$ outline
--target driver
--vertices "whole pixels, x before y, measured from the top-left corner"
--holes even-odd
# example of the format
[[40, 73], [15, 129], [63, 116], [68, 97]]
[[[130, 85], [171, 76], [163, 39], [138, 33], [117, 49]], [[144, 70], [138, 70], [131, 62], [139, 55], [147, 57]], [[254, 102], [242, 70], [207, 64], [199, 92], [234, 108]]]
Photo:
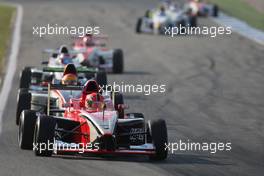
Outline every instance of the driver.
[[56, 60], [56, 62], [58, 65], [62, 64], [66, 65], [72, 63], [73, 63], [73, 58], [71, 58], [70, 54], [65, 53], [61, 53], [61, 55], [60, 53]]
[[62, 84], [65, 85], [77, 85], [78, 81], [77, 71], [75, 66], [73, 65], [75, 64], [69, 64], [65, 66], [63, 75], [62, 80]]
[[95, 45], [93, 35], [91, 34], [87, 34], [83, 37], [83, 41], [87, 47], [92, 46], [94, 46]]
[[103, 108], [104, 104], [104, 100], [103, 96], [98, 93], [90, 93], [92, 94], [88, 94], [86, 97], [85, 102], [85, 107], [89, 110], [95, 111], [97, 110], [101, 110]]
[[166, 16], [166, 9], [164, 5], [161, 5], [159, 9], [159, 15], [162, 16]]

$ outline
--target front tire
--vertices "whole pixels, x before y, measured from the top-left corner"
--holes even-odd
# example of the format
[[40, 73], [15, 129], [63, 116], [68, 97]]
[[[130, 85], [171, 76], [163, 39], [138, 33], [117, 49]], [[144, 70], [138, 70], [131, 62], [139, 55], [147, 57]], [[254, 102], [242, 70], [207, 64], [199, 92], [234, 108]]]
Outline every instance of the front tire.
[[138, 18], [136, 28], [136, 32], [137, 34], [141, 34], [142, 32], [141, 28], [143, 20], [142, 18]]
[[151, 160], [164, 160], [167, 158], [168, 152], [166, 149], [166, 144], [168, 143], [168, 139], [166, 123], [165, 120], [161, 119], [158, 120], [150, 121], [149, 124], [150, 135], [152, 140], [152, 142], [155, 148], [155, 155], [150, 157]]
[[18, 139], [19, 147], [22, 149], [32, 150], [33, 144], [34, 129], [37, 117], [35, 111], [28, 110], [24, 110], [21, 114], [19, 122], [19, 126]]
[[[42, 117], [38, 117], [36, 122], [34, 134], [34, 144], [38, 146], [37, 149], [34, 150], [35, 155], [38, 156], [44, 156], [48, 157], [52, 155], [53, 151], [53, 146], [55, 130], [56, 121], [54, 118], [46, 116]], [[44, 150], [40, 148], [40, 144], [41, 146], [45, 146]]]
[[21, 73], [20, 76], [20, 81], [19, 88], [29, 88], [31, 81], [31, 68], [29, 67], [25, 67]]
[[21, 89], [21, 91], [19, 91], [17, 101], [16, 117], [16, 125], [20, 124], [19, 123], [19, 121], [20, 115], [23, 110], [27, 110], [31, 108], [31, 93], [27, 92], [26, 89]]
[[142, 22], [142, 18], [140, 18], [137, 20], [136, 29], [136, 33], [140, 34], [142, 31], [141, 30]]
[[107, 85], [107, 75], [105, 71], [100, 71], [95, 74], [95, 79], [99, 86], [103, 87]]

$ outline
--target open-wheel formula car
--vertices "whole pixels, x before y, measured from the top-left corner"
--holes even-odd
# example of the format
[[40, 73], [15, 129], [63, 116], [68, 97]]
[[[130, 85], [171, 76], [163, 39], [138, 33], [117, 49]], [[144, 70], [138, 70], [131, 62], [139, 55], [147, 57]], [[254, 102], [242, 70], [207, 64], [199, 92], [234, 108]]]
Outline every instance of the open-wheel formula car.
[[172, 27], [176, 27], [180, 28], [180, 26], [185, 27], [196, 27], [197, 25], [197, 18], [190, 13], [190, 11], [186, 11], [177, 7], [172, 6], [171, 8], [166, 7], [164, 6], [159, 7], [161, 8], [156, 9], [148, 10], [145, 12], [145, 16], [143, 17], [138, 18], [138, 20], [136, 26], [136, 33], [148, 33], [161, 34], [165, 34], [166, 28]]
[[62, 80], [54, 79], [54, 73], [69, 74], [70, 73], [76, 74], [77, 78], [77, 85], [83, 85], [86, 81], [91, 79], [96, 80], [98, 84], [102, 87], [107, 84], [107, 79], [105, 71], [102, 72], [95, 68], [80, 67], [76, 68], [73, 64], [69, 64], [64, 67], [66, 68], [58, 67], [44, 67], [41, 69], [27, 67], [23, 69], [21, 73], [20, 80], [20, 85], [17, 96], [16, 122], [17, 126], [18, 125], [21, 112], [25, 109], [31, 109], [31, 108], [35, 109], [42, 108], [37, 106], [40, 102], [47, 102], [47, 86], [49, 83], [58, 84], [62, 84]]
[[26, 67], [21, 71], [20, 78], [20, 83], [19, 88], [29, 88], [30, 85], [38, 85], [44, 82], [59, 81], [61, 80], [63, 76], [63, 72], [65, 67], [70, 64], [74, 65], [74, 67], [78, 69], [78, 75], [80, 79], [85, 78], [89, 79], [93, 77], [97, 80], [100, 85], [106, 85], [107, 83], [107, 78], [105, 70], [103, 69], [96, 68], [92, 67], [88, 67], [81, 65], [79, 59], [75, 56], [80, 53], [80, 51], [70, 50], [65, 45], [61, 45], [59, 49], [55, 50], [51, 49], [47, 49], [43, 51], [46, 53], [50, 54], [49, 59], [46, 61], [42, 61], [42, 64], [47, 66], [42, 68], [30, 67]]
[[105, 69], [106, 72], [119, 73], [123, 73], [124, 69], [124, 58], [122, 49], [110, 49], [106, 46], [106, 42], [107, 36], [97, 36], [89, 34], [88, 34], [83, 37], [79, 38], [77, 38], [74, 42], [73, 47], [77, 52], [79, 51], [80, 52], [77, 57], [82, 65], [90, 67], [96, 67], [101, 69]]
[[[167, 131], [165, 121], [161, 119], [152, 121], [145, 122], [143, 114], [139, 113], [124, 113], [125, 106], [121, 94], [114, 92], [99, 92], [96, 81], [88, 81], [83, 88], [73, 86], [49, 85], [48, 101], [46, 113], [39, 112], [31, 110], [24, 110], [21, 114], [19, 124], [19, 132], [18, 136], [20, 149], [33, 149], [37, 156], [50, 156], [58, 154], [84, 154], [82, 155], [90, 154], [98, 156], [107, 154], [114, 155], [145, 155], [154, 160], [162, 160], [166, 159], [167, 155], [166, 145], [167, 141]], [[65, 99], [63, 92], [66, 91], [70, 92], [79, 90], [81, 94], [78, 99], [76, 97]], [[55, 94], [59, 95], [58, 102], [64, 109], [54, 106], [50, 106], [51, 99]]]
[[214, 17], [218, 17], [219, 13], [219, 9], [218, 5], [214, 4], [207, 3], [202, 1], [203, 0], [191, 0], [191, 1], [185, 4], [185, 8], [191, 10], [192, 15], [197, 16], [206, 17], [210, 16]]
[[[82, 60], [80, 60], [80, 57], [76, 57], [86, 52], [86, 50], [74, 50], [70, 49], [65, 45], [61, 45], [58, 49], [54, 50], [55, 49], [47, 49], [42, 52], [50, 54], [48, 61], [43, 61], [42, 64], [47, 64], [47, 67], [52, 68], [63, 68], [67, 65], [69, 64], [73, 64], [76, 68], [83, 68], [87, 67], [87, 69], [96, 71], [99, 75], [100, 74], [106, 78], [106, 73], [104, 68], [95, 67], [82, 64]], [[54, 78], [60, 81], [63, 75], [61, 72], [55, 72], [53, 71]]]

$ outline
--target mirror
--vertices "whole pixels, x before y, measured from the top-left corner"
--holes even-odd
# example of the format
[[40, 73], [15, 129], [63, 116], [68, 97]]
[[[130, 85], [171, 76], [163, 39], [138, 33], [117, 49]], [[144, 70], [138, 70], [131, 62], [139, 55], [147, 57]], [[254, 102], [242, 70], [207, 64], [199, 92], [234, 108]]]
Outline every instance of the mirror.
[[129, 106], [126, 104], [118, 104], [118, 109], [129, 109]]

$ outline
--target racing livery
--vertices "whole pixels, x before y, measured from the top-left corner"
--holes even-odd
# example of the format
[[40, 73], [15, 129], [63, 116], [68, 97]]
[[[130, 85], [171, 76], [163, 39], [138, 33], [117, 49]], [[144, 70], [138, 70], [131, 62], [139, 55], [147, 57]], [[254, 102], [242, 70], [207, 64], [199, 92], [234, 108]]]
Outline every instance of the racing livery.
[[201, 0], [191, 0], [191, 1], [185, 4], [185, 8], [188, 9], [190, 9], [192, 13], [192, 15], [205, 17], [210, 16], [214, 17], [218, 17], [219, 9], [219, 7], [215, 4], [211, 4], [204, 2]]
[[196, 16], [192, 15], [190, 10], [186, 11], [182, 9], [178, 8], [178, 6], [168, 6], [170, 7], [165, 6], [161, 6], [161, 7], [157, 9], [147, 10], [144, 17], [139, 18], [137, 22], [136, 29], [136, 33], [148, 33], [161, 34], [165, 34], [165, 28], [172, 27], [181, 27], [179, 26], [186, 27], [196, 27], [197, 25], [197, 21]]
[[46, 102], [47, 92], [47, 86], [49, 83], [58, 84], [62, 84], [61, 80], [54, 79], [54, 73], [59, 73], [63, 75], [67, 73], [73, 73], [77, 75], [78, 79], [78, 85], [82, 85], [88, 80], [92, 79], [96, 80], [99, 85], [102, 86], [107, 84], [107, 80], [106, 73], [100, 71], [96, 68], [78, 67], [77, 69], [73, 64], [69, 64], [64, 67], [66, 68], [58, 67], [44, 67], [41, 69], [27, 67], [23, 69], [21, 73], [20, 80], [20, 85], [17, 96], [16, 124], [18, 125], [20, 113], [25, 109], [31, 109], [29, 108], [38, 109], [42, 107], [37, 106], [41, 103]]
[[105, 36], [96, 36], [89, 34], [88, 34], [84, 36], [84, 37], [76, 39], [73, 45], [73, 47], [77, 52], [79, 51], [80, 52], [77, 57], [82, 65], [90, 67], [94, 67], [98, 68], [103, 69], [108, 72], [117, 73], [123, 73], [124, 68], [124, 64], [123, 51], [120, 49], [110, 49], [106, 47], [106, 43], [102, 40], [104, 40], [108, 38]]
[[[90, 80], [83, 87], [75, 86], [55, 85], [49, 84], [48, 89], [48, 98], [46, 106], [47, 109], [45, 113], [40, 111], [24, 110], [21, 114], [19, 122], [19, 132], [18, 136], [20, 149], [33, 149], [37, 156], [50, 156], [53, 154], [93, 154], [97, 155], [108, 154], [117, 155], [122, 154], [145, 155], [154, 160], [164, 160], [167, 156], [167, 151], [165, 146], [167, 142], [167, 131], [165, 121], [161, 119], [152, 121], [145, 122], [143, 114], [139, 113], [124, 113], [125, 106], [121, 94], [114, 92], [100, 92], [96, 81]], [[56, 97], [56, 104], [52, 103], [52, 97]], [[50, 148], [41, 148], [41, 146], [48, 146], [53, 146]], [[79, 92], [74, 96], [73, 91]]]

